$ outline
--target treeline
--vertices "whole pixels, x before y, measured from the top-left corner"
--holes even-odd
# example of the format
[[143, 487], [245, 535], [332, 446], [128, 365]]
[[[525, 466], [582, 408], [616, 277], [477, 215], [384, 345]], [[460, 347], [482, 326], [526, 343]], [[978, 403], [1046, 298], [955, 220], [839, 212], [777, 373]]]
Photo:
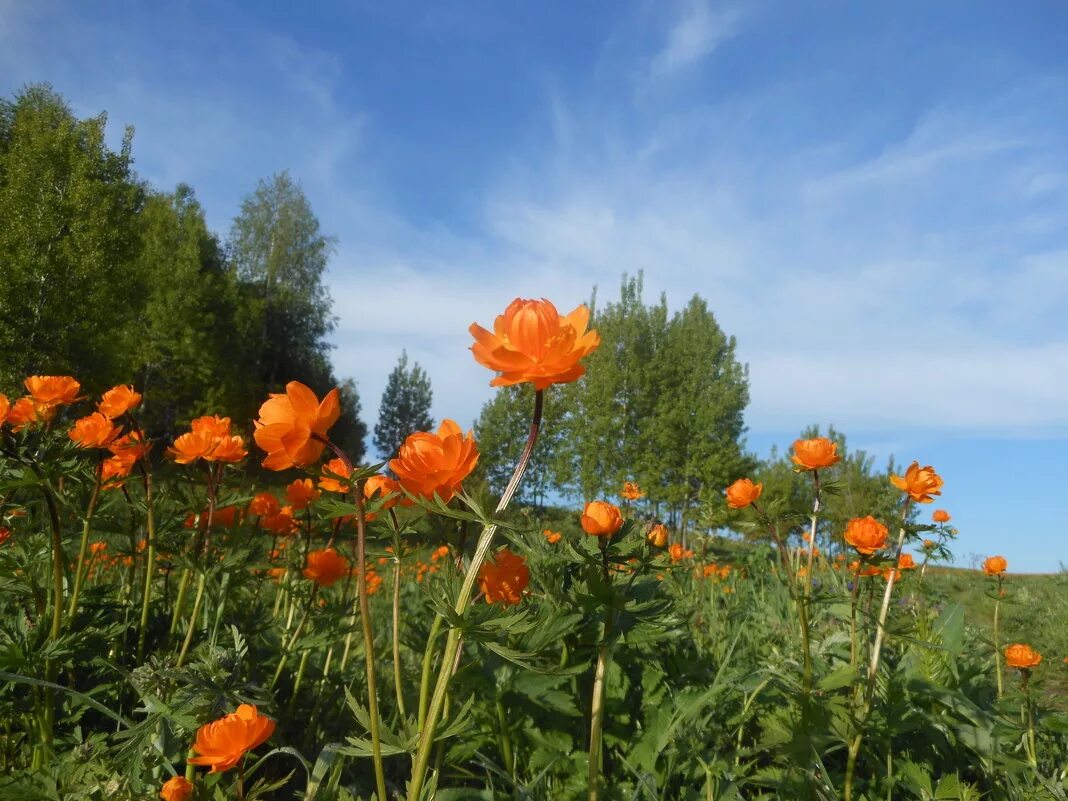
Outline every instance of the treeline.
[[331, 297], [322, 279], [334, 241], [324, 234], [301, 188], [284, 172], [262, 181], [244, 201], [225, 241], [211, 231], [192, 188], [182, 185], [170, 193], [153, 188], [133, 172], [132, 129], [127, 129], [117, 153], [105, 141], [106, 115], [80, 120], [48, 85], [31, 86], [0, 104], [0, 385], [10, 391], [29, 373], [72, 373], [94, 394], [116, 383], [135, 383], [144, 394], [142, 424], [153, 434], [168, 436], [195, 415], [223, 411], [238, 421], [249, 420], [266, 395], [294, 379], [319, 388], [340, 385], [345, 415], [333, 432], [354, 458], [363, 457], [366, 431], [354, 382], [338, 380], [332, 371], [327, 338], [335, 327]]

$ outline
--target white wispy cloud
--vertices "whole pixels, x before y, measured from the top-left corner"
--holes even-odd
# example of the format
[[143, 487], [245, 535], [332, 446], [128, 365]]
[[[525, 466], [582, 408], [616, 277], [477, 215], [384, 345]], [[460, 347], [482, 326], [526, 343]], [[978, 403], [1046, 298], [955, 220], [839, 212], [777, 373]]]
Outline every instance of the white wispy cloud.
[[709, 55], [721, 44], [734, 36], [741, 15], [737, 9], [729, 8], [714, 9], [708, 0], [688, 0], [682, 7], [682, 13], [668, 31], [664, 45], [650, 61], [649, 72], [651, 78], [662, 78], [695, 65]]

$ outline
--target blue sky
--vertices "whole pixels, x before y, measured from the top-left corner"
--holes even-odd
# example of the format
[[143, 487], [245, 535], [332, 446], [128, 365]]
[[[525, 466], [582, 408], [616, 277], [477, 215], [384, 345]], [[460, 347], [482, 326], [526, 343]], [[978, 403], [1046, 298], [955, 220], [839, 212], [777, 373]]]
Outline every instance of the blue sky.
[[705, 296], [751, 368], [750, 447], [787, 446], [805, 424], [834, 422], [858, 448], [935, 465], [947, 480], [943, 502], [961, 531], [959, 555], [1004, 553], [1015, 570], [1049, 570], [1068, 560], [1068, 7], [1060, 2], [651, 2], [250, 3], [86, 4], [0, 0], [0, 90], [9, 95], [28, 82], [50, 80], [81, 116], [107, 111], [116, 143], [125, 124], [135, 125], [135, 167], [156, 186], [194, 185], [215, 230], [225, 234], [242, 198], [258, 179], [286, 167], [301, 181], [326, 230], [339, 238], [329, 277], [339, 319], [334, 363], [359, 381], [369, 421], [401, 347], [428, 368], [435, 388], [435, 414], [470, 422], [489, 395], [488, 375], [469, 358], [467, 324], [487, 323], [513, 296], [545, 296], [570, 309], [598, 286], [602, 298], [614, 294], [622, 274], [644, 270], [648, 299], [665, 292], [673, 308], [695, 293]]

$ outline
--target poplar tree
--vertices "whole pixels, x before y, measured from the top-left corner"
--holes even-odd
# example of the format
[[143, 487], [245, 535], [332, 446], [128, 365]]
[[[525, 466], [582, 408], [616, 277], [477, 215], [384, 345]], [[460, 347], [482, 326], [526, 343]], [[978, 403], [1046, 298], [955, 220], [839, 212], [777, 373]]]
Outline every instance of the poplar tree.
[[413, 432], [432, 430], [433, 420], [430, 414], [432, 391], [429, 378], [419, 363], [414, 363], [409, 369], [407, 352], [403, 350], [397, 364], [391, 372], [381, 399], [379, 418], [374, 430], [374, 445], [381, 458], [390, 458], [395, 455], [407, 436]]

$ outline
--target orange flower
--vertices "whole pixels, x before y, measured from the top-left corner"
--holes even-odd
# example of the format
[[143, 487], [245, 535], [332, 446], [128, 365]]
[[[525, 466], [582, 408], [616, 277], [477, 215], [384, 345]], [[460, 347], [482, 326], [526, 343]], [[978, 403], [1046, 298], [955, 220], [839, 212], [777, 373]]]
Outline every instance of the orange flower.
[[10, 529], [5, 526], [0, 525], [0, 546], [12, 535]]
[[207, 458], [216, 445], [216, 440], [209, 431], [202, 430], [188, 432], [177, 437], [172, 445], [167, 451], [178, 464], [190, 464], [201, 458]]
[[562, 533], [548, 529], [543, 530], [543, 536], [549, 544], [556, 544], [562, 537]]
[[950, 521], [951, 517], [947, 511], [942, 509], [936, 509], [932, 514], [932, 520], [937, 523], [944, 523]]
[[243, 437], [236, 435], [227, 435], [214, 438], [214, 444], [209, 454], [204, 457], [207, 461], [228, 463], [232, 464], [242, 461], [248, 454]]
[[523, 593], [529, 582], [529, 570], [524, 559], [504, 547], [483, 564], [479, 571], [478, 579], [480, 589], [485, 595], [487, 603], [500, 603], [504, 605], [515, 605], [520, 603]]
[[614, 505], [605, 501], [593, 501], [586, 505], [580, 520], [581, 526], [586, 533], [595, 536], [612, 536], [622, 527], [624, 521], [620, 510]]
[[247, 752], [257, 747], [268, 739], [275, 729], [275, 721], [259, 714], [255, 705], [241, 704], [234, 713], [227, 714], [223, 718], [200, 727], [192, 747], [200, 755], [186, 760], [191, 765], [210, 766], [212, 774], [234, 768]]
[[278, 513], [280, 509], [280, 504], [278, 500], [272, 493], [263, 492], [254, 496], [248, 508], [249, 512], [254, 515], [262, 517], [270, 516]]
[[131, 385], [117, 385], [103, 394], [97, 408], [101, 414], [110, 419], [116, 419], [139, 406], [142, 399], [141, 394], [136, 392]]
[[663, 549], [667, 544], [668, 538], [668, 529], [662, 524], [656, 524], [647, 532], [647, 541], [654, 547]]
[[1042, 660], [1042, 655], [1026, 644], [1017, 643], [1007, 646], [1004, 650], [1004, 654], [1006, 662], [1008, 666], [1022, 670], [1029, 670], [1037, 666]]
[[182, 776], [174, 776], [164, 783], [159, 794], [164, 801], [188, 801], [192, 796], [194, 792], [194, 785]]
[[869, 577], [878, 575], [882, 572], [880, 568], [866, 563], [862, 563], [858, 560], [850, 563], [847, 569], [852, 573], [861, 577]]
[[20, 431], [38, 422], [49, 422], [55, 415], [57, 407], [40, 403], [28, 395], [18, 399], [11, 407], [7, 414], [6, 421], [14, 431]]
[[313, 391], [300, 382], [293, 381], [286, 384], [286, 394], [272, 394], [260, 408], [254, 436], [257, 445], [267, 453], [262, 465], [269, 469], [278, 470], [309, 465], [319, 459], [323, 450], [327, 433], [340, 416], [340, 403], [338, 389], [332, 389], [320, 402]]
[[344, 557], [338, 554], [333, 547], [310, 552], [307, 558], [307, 565], [302, 574], [310, 580], [323, 587], [328, 587], [334, 584], [338, 579], [349, 575], [349, 563]]
[[940, 495], [944, 481], [934, 470], [931, 466], [920, 467], [918, 462], [914, 461], [907, 469], [904, 476], [891, 475], [890, 482], [896, 487], [909, 495], [911, 499], [921, 503], [929, 503], [933, 501], [933, 496]]
[[81, 388], [80, 383], [71, 376], [30, 376], [25, 379], [24, 385], [35, 402], [46, 406], [53, 407], [72, 403], [78, 399], [78, 393]]
[[901, 553], [898, 559], [897, 568], [899, 570], [906, 570], [913, 569], [916, 567], [914, 559], [912, 555], [908, 553]]
[[1007, 560], [1001, 555], [988, 557], [983, 564], [983, 569], [986, 574], [990, 576], [994, 576], [1002, 574], [1007, 570]]
[[6, 395], [0, 393], [0, 426], [2, 426], [6, 420], [11, 407], [10, 402]]
[[925, 550], [930, 550], [936, 547], [937, 543], [935, 541], [928, 539], [924, 539], [922, 545]]
[[436, 562], [440, 559], [447, 557], [449, 554], [449, 549], [447, 545], [441, 545], [431, 555], [431, 561]]
[[95, 556], [106, 551], [107, 547], [106, 543], [102, 541], [95, 541], [89, 545], [89, 549], [90, 553]]
[[373, 595], [380, 589], [382, 582], [382, 578], [372, 569], [368, 569], [365, 575], [365, 578], [367, 586], [367, 595]]
[[888, 537], [888, 528], [870, 515], [863, 518], [855, 518], [848, 521], [844, 537], [845, 542], [854, 547], [860, 554], [869, 555], [885, 547]]
[[375, 475], [365, 480], [363, 493], [365, 500], [384, 500], [380, 509], [385, 510], [395, 507], [400, 493], [400, 488], [397, 482], [385, 475]]
[[113, 441], [109, 447], [109, 451], [118, 459], [132, 463], [146, 456], [149, 450], [149, 445], [138, 432], [131, 432]]
[[284, 536], [287, 536], [299, 530], [299, 523], [294, 519], [292, 506], [284, 506], [277, 513], [269, 516], [261, 517], [260, 522], [260, 526], [267, 531]]
[[209, 416], [201, 416], [191, 421], [190, 426], [191, 431], [199, 433], [202, 432], [209, 434], [212, 438], [220, 438], [230, 436], [232, 425], [229, 417], [221, 417], [218, 415], [211, 415]]
[[621, 496], [626, 500], [634, 501], [644, 497], [645, 494], [637, 484], [633, 482], [625, 482]]
[[315, 500], [320, 496], [320, 492], [316, 490], [311, 479], [306, 478], [295, 480], [287, 486], [286, 493], [289, 504], [297, 511], [305, 509]]
[[119, 430], [107, 417], [100, 413], [93, 413], [76, 421], [68, 434], [69, 438], [81, 448], [106, 448], [118, 436]]
[[548, 300], [527, 300], [516, 298], [495, 321], [492, 333], [473, 322], [469, 329], [476, 342], [470, 348], [477, 362], [501, 375], [491, 381], [491, 386], [508, 386], [530, 381], [539, 392], [554, 384], [571, 382], [581, 377], [586, 369], [578, 362], [600, 345], [600, 338], [596, 331], [588, 331], [589, 309], [582, 304], [565, 317], [560, 316], [555, 306]]
[[672, 543], [669, 549], [669, 555], [672, 562], [676, 562], [680, 561], [684, 558], [686, 553], [683, 547], [680, 543]]
[[822, 469], [836, 464], [841, 458], [837, 453], [837, 444], [825, 437], [817, 437], [809, 439], [799, 439], [794, 442], [791, 460], [803, 471]]
[[334, 458], [327, 462], [321, 470], [323, 477], [318, 480], [320, 489], [332, 492], [345, 493], [350, 490], [350, 484], [342, 479], [350, 478], [353, 470], [340, 458]]
[[436, 494], [447, 503], [461, 487], [462, 482], [476, 466], [479, 456], [475, 441], [470, 431], [465, 436], [456, 422], [446, 419], [441, 424], [437, 433], [419, 432], [409, 435], [399, 449], [397, 457], [389, 461], [389, 467], [397, 477], [402, 488], [411, 494], [430, 499]]
[[136, 461], [117, 456], [113, 456], [106, 459], [102, 462], [100, 479], [102, 483], [101, 485], [103, 489], [115, 489], [121, 485], [121, 479], [125, 478], [129, 476]]
[[763, 486], [762, 483], [753, 483], [749, 478], [743, 478], [736, 481], [726, 489], [727, 506], [734, 509], [741, 509], [750, 505], [761, 496]]

